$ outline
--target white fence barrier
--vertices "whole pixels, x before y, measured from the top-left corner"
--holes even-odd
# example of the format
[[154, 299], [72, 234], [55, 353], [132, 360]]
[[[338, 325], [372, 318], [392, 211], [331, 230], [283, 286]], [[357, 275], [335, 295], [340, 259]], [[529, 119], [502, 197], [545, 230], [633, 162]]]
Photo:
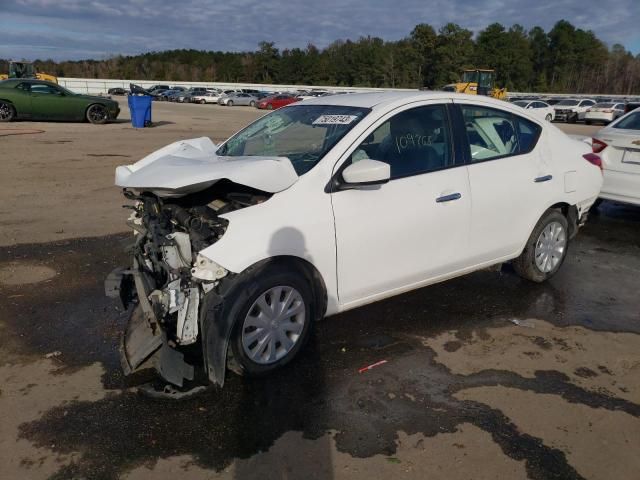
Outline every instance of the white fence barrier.
[[[207, 82], [186, 82], [135, 80], [119, 79], [99, 79], [58, 77], [59, 84], [77, 93], [97, 95], [107, 95], [109, 88], [123, 88], [129, 91], [129, 85], [133, 83], [147, 89], [154, 85], [163, 85], [189, 87], [211, 87], [223, 89], [238, 89], [243, 88], [267, 91], [287, 92], [316, 89], [321, 90], [360, 92], [391, 91], [416, 91], [412, 89], [373, 88], [299, 85], [269, 84], [235, 83]], [[622, 95], [594, 94], [566, 94], [544, 93], [509, 92], [510, 97], [522, 97], [539, 96], [552, 98], [556, 97], [566, 97], [581, 98], [604, 97], [623, 100], [634, 96]]]
[[107, 93], [110, 88], [123, 88], [128, 90], [131, 83], [138, 85], [144, 88], [148, 88], [154, 85], [163, 85], [188, 87], [210, 87], [222, 89], [238, 89], [243, 88], [267, 91], [287, 92], [312, 89], [338, 91], [350, 91], [369, 92], [390, 90], [405, 91], [412, 91], [412, 89], [396, 89], [374, 88], [350, 87], [295, 85], [236, 83], [204, 82], [184, 82], [162, 81], [133, 80], [121, 79], [94, 79], [80, 78], [58, 77], [59, 84], [72, 91], [78, 93], [98, 95]]

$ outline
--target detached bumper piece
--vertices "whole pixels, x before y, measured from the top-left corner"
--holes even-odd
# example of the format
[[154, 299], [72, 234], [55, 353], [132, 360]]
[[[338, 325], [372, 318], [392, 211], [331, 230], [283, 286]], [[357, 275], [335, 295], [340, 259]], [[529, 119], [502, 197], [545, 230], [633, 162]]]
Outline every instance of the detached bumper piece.
[[[185, 362], [183, 354], [169, 345], [166, 335], [158, 323], [155, 311], [148, 298], [149, 289], [144, 274], [138, 271], [118, 268], [109, 275], [105, 282], [105, 291], [108, 297], [118, 298], [122, 301], [125, 308], [130, 304], [137, 295], [140, 307], [133, 310], [123, 336], [120, 349], [120, 360], [125, 376], [149, 368], [154, 368], [164, 380], [178, 387], [183, 388], [185, 380], [190, 381], [194, 380], [194, 366]], [[188, 392], [180, 392], [170, 387], [155, 391], [155, 397], [166, 397], [177, 398], [193, 393], [193, 389]], [[147, 385], [142, 391], [150, 390]]]

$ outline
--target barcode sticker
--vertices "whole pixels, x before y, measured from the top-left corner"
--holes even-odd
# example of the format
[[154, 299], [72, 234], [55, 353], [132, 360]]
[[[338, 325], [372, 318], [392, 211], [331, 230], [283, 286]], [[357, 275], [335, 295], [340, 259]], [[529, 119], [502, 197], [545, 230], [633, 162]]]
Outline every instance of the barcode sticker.
[[322, 115], [313, 122], [313, 125], [347, 125], [351, 123], [359, 117], [352, 115]]

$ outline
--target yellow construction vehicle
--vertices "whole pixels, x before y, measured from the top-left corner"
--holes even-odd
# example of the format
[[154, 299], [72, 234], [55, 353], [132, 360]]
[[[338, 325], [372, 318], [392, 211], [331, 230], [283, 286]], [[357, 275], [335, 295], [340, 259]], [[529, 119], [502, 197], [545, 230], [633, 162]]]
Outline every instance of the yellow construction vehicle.
[[9, 61], [9, 74], [0, 74], [0, 80], [5, 80], [9, 78], [33, 78], [47, 81], [55, 83], [59, 83], [57, 77], [53, 75], [44, 73], [36, 72], [34, 64], [32, 62], [22, 61]]
[[495, 71], [490, 69], [468, 69], [463, 71], [461, 82], [443, 86], [443, 91], [448, 91], [476, 95], [484, 95], [499, 99], [506, 99], [507, 95], [507, 88], [498, 88], [494, 86], [495, 80]]

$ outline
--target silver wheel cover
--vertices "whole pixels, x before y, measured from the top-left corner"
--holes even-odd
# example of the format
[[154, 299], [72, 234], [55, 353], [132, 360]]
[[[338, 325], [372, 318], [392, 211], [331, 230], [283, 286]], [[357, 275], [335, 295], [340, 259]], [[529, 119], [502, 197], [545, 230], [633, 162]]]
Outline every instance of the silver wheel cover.
[[563, 226], [558, 222], [551, 222], [541, 232], [536, 242], [535, 251], [535, 263], [538, 269], [544, 273], [548, 273], [554, 270], [561, 261], [566, 252], [567, 240], [566, 232]]
[[254, 301], [243, 322], [241, 340], [244, 353], [255, 363], [265, 365], [276, 362], [288, 354], [300, 338], [304, 327], [306, 310], [303, 298], [297, 290], [289, 286], [278, 286], [265, 291]]

